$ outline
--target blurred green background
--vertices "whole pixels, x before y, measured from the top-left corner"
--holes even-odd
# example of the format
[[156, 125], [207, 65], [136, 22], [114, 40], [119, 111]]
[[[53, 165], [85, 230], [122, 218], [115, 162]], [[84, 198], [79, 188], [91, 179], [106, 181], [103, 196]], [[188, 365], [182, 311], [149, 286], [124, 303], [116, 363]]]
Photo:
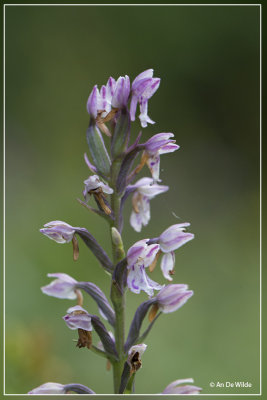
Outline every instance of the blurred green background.
[[[95, 282], [108, 294], [109, 279], [85, 246], [81, 242], [79, 262], [73, 263], [71, 245], [60, 246], [38, 233], [44, 223], [56, 219], [87, 228], [110, 253], [109, 234], [106, 224], [77, 204], [76, 198], [82, 196], [83, 181], [90, 175], [82, 157], [87, 148], [85, 133], [88, 122], [86, 102], [94, 83], [105, 84], [109, 76], [129, 75], [131, 79], [147, 68], [154, 68], [155, 75], [162, 79], [160, 88], [149, 102], [149, 115], [157, 123], [143, 130], [143, 140], [158, 132], [174, 132], [181, 150], [162, 158], [161, 179], [170, 186], [169, 192], [152, 200], [152, 220], [139, 236], [128, 224], [130, 204], [126, 207], [124, 236], [126, 249], [140, 238], [157, 236], [171, 224], [187, 221], [191, 222], [190, 232], [195, 233], [195, 240], [176, 252], [176, 266], [175, 283], [187, 283], [195, 293], [188, 303], [175, 313], [160, 317], [146, 342], [148, 346], [136, 383], [136, 393], [160, 393], [173, 379], [193, 377], [204, 393], [259, 393], [259, 51], [259, 7], [191, 7], [187, 6], [169, 7], [15, 7], [7, 6], [6, 11], [6, 393], [25, 393], [44, 382], [78, 382], [89, 386], [97, 393], [112, 393], [112, 373], [105, 370], [105, 361], [86, 349], [77, 349], [73, 340], [77, 333], [68, 329], [61, 318], [72, 302], [44, 296], [39, 289], [50, 281], [45, 275], [50, 272], [65, 272], [77, 279]], [[250, 381], [253, 386], [249, 389], [209, 388], [210, 381]], [[127, 327], [136, 308], [148, 296], [127, 293]], [[98, 312], [92, 300], [85, 298], [85, 308], [93, 313]], [[151, 278], [161, 283], [165, 283], [158, 267]], [[132, 127], [132, 141], [140, 130], [139, 119]]]

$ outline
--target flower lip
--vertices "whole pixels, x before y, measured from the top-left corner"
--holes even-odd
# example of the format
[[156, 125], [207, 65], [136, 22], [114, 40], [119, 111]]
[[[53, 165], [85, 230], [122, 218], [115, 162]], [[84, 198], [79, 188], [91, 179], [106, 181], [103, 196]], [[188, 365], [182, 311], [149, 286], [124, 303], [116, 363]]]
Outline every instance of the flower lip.
[[128, 269], [130, 269], [133, 265], [140, 266], [148, 267], [153, 261], [156, 255], [160, 248], [158, 244], [152, 244], [148, 245], [147, 243], [149, 239], [142, 239], [129, 248], [127, 255]]
[[153, 296], [154, 290], [158, 290], [162, 289], [163, 286], [154, 281], [149, 278], [145, 271], [145, 267], [144, 265], [140, 265], [134, 264], [136, 265], [132, 265], [129, 271], [127, 278], [127, 284], [129, 288], [133, 293], [138, 294], [139, 294], [141, 290], [142, 290], [148, 294], [148, 296]]

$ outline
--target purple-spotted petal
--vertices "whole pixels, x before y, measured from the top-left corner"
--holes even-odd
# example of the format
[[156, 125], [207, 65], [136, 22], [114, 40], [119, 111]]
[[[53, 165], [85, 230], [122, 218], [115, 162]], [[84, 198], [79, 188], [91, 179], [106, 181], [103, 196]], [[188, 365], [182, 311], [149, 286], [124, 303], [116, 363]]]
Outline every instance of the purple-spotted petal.
[[110, 77], [107, 82], [106, 86], [107, 90], [107, 97], [109, 102], [111, 103], [113, 95], [114, 95], [115, 85], [116, 87], [116, 82], [114, 78], [112, 77]]
[[150, 279], [146, 274], [144, 266], [141, 267], [137, 266], [132, 266], [130, 270], [129, 271], [127, 279], [127, 284], [130, 290], [134, 293], [139, 294], [141, 290], [145, 291], [149, 296], [153, 296], [154, 290], [159, 290], [163, 287], [162, 286]]
[[158, 153], [157, 153], [154, 155], [149, 157], [147, 161], [147, 164], [150, 170], [152, 177], [154, 181], [159, 181], [160, 169], [160, 157]]
[[141, 95], [143, 99], [150, 99], [157, 90], [159, 87], [160, 83], [160, 79], [158, 78], [151, 78], [147, 83], [144, 90], [143, 91]]
[[110, 100], [108, 95], [106, 86], [103, 85], [101, 88], [99, 97], [98, 102], [98, 104], [97, 109], [100, 111], [104, 111], [106, 115], [109, 111], [110, 113], [111, 107]]
[[138, 101], [140, 102], [140, 100], [147, 87], [151, 85], [153, 81], [153, 78], [143, 78], [145, 79], [141, 79], [133, 85], [132, 84], [132, 89], [133, 95], [138, 97]]

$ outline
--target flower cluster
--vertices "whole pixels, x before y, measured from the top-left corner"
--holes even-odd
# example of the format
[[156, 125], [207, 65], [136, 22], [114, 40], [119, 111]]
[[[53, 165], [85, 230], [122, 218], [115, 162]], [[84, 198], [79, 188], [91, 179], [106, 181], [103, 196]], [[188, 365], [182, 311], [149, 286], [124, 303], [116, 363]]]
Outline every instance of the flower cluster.
[[[164, 278], [169, 282], [173, 280], [175, 261], [175, 251], [194, 238], [193, 234], [185, 230], [191, 225], [187, 223], [173, 224], [156, 237], [140, 239], [125, 252], [122, 234], [123, 226], [124, 205], [130, 196], [132, 201], [130, 224], [135, 231], [139, 232], [149, 223], [151, 216], [151, 199], [170, 190], [169, 186], [161, 184], [160, 173], [160, 155], [171, 153], [179, 149], [171, 132], [156, 133], [145, 142], [141, 143], [141, 133], [132, 139], [132, 133], [138, 105], [140, 110], [139, 118], [142, 128], [155, 123], [148, 115], [148, 102], [160, 86], [160, 79], [153, 76], [153, 69], [148, 69], [140, 74], [131, 82], [127, 75], [120, 77], [116, 80], [112, 77], [99, 89], [96, 84], [89, 95], [87, 103], [87, 110], [90, 116], [86, 137], [89, 148], [89, 157], [85, 154], [85, 161], [91, 173], [84, 181], [83, 200], [78, 199], [85, 209], [96, 214], [107, 222], [111, 235], [113, 260], [92, 234], [90, 230], [57, 220], [46, 223], [39, 232], [58, 243], [64, 244], [72, 242], [74, 260], [78, 261], [80, 240], [93, 253], [100, 265], [110, 277], [110, 300], [100, 288], [90, 281], [79, 281], [64, 273], [49, 273], [47, 277], [54, 278], [49, 284], [40, 288], [44, 294], [61, 299], [68, 299], [74, 303], [62, 317], [67, 327], [72, 331], [77, 331], [78, 337], [75, 341], [78, 348], [86, 349], [106, 359], [107, 370], [113, 368], [114, 394], [133, 393], [137, 376], [142, 365], [142, 356], [148, 347], [144, 342], [158, 317], [163, 314], [175, 312], [186, 303], [193, 293], [186, 284], [174, 283], [165, 284], [156, 282], [150, 278], [160, 258], [160, 267]], [[64, 394], [72, 392], [80, 394], [94, 394], [93, 390], [81, 384], [64, 384], [48, 382], [30, 391], [29, 394]], [[127, 336], [125, 338], [125, 298], [127, 290], [137, 295], [142, 291], [148, 295], [147, 300], [139, 305], [132, 320]], [[191, 378], [174, 381], [163, 390], [162, 394], [195, 394], [200, 392], [201, 388], [186, 384], [194, 382]], [[95, 315], [83, 307], [84, 294], [89, 295], [98, 307], [99, 315]], [[142, 177], [138, 176], [144, 166], [148, 166], [149, 176]], [[146, 330], [142, 332], [143, 321], [148, 315], [149, 324]], [[93, 276], [93, 264], [89, 276]]]

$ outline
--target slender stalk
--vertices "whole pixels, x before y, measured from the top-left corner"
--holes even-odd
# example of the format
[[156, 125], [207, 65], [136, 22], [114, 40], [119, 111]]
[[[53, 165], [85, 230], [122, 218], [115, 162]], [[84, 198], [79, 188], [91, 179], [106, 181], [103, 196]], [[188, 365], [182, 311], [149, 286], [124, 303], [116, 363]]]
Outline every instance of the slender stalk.
[[[120, 291], [114, 282], [112, 282], [111, 287], [111, 299], [114, 307], [116, 319], [114, 328], [116, 348], [119, 356], [119, 360], [113, 363], [113, 372], [114, 392], [118, 395], [120, 385], [121, 377], [125, 360], [124, 346], [125, 336], [125, 294]], [[114, 192], [111, 198], [111, 204], [114, 215], [114, 222], [113, 220], [111, 226], [119, 230], [120, 219], [121, 199], [120, 195], [116, 192], [116, 182], [117, 176], [120, 166], [120, 162], [114, 161], [112, 166], [111, 173], [111, 181]], [[119, 261], [125, 257], [123, 246], [118, 246], [112, 239], [113, 260], [115, 266]]]

